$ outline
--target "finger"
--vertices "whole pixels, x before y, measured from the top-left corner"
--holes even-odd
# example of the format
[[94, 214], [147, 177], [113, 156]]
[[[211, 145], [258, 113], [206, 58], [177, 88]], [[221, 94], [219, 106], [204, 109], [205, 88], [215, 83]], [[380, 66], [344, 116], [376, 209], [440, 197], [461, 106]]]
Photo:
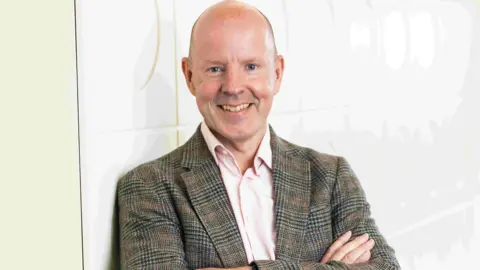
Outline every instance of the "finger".
[[371, 252], [372, 251], [368, 250], [362, 254], [355, 262], [355, 263], [359, 263], [368, 262], [370, 260], [371, 256]]
[[322, 258], [321, 263], [325, 263], [329, 261], [331, 256], [335, 253], [335, 251], [344, 245], [350, 238], [352, 233], [351, 232], [350, 230], [342, 235], [331, 245], [330, 246], [325, 254]]
[[367, 241], [369, 237], [368, 234], [364, 234], [360, 236], [349, 242], [344, 245], [338, 250], [335, 253], [331, 258], [331, 260], [340, 261], [349, 253], [363, 244]]
[[329, 261], [331, 256], [335, 253], [335, 251], [341, 247], [346, 243], [347, 243], [351, 236], [351, 231], [348, 231], [342, 235], [333, 243], [332, 243], [325, 254], [322, 258], [321, 263], [325, 263]]
[[353, 250], [346, 255], [342, 260], [342, 262], [347, 263], [353, 263], [363, 254], [367, 251], [369, 251], [373, 248], [374, 244], [374, 240], [372, 239], [369, 240]]

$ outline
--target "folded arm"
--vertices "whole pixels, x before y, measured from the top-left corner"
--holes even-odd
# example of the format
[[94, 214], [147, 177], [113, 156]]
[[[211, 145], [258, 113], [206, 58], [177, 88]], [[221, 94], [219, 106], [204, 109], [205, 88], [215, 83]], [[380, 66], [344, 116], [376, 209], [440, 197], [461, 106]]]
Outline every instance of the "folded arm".
[[367, 262], [348, 264], [333, 260], [326, 263], [314, 262], [302, 262], [298, 263], [278, 260], [272, 261], [255, 261], [259, 269], [297, 269], [328, 270], [341, 269], [364, 270], [392, 270], [401, 269], [395, 257], [394, 250], [389, 246], [384, 238], [380, 233], [371, 215], [370, 207], [366, 199], [365, 193], [361, 186], [359, 181], [347, 161], [340, 156], [338, 159], [336, 180], [333, 188], [331, 201], [332, 209], [332, 216], [333, 236], [335, 240], [347, 231], [351, 231], [354, 236], [359, 236], [367, 233], [370, 238], [374, 240], [375, 244], [371, 251], [371, 259]]

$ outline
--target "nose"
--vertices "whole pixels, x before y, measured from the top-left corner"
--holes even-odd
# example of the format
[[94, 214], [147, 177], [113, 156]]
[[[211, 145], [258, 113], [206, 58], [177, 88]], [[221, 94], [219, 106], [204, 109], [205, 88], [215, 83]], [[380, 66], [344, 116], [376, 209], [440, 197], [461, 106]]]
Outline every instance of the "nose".
[[244, 74], [235, 68], [232, 67], [226, 70], [228, 71], [225, 74], [224, 81], [222, 85], [222, 92], [226, 94], [233, 95], [237, 95], [241, 93], [244, 89]]

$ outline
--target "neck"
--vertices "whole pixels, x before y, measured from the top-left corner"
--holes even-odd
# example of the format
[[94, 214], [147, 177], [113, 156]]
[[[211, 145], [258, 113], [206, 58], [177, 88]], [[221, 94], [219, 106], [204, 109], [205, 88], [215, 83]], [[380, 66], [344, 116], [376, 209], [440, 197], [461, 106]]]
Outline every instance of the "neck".
[[248, 168], [253, 166], [253, 161], [256, 154], [260, 145], [262, 140], [267, 132], [267, 128], [265, 126], [264, 128], [251, 137], [243, 140], [235, 141], [230, 140], [224, 137], [219, 134], [214, 134], [218, 139], [234, 156], [243, 174]]

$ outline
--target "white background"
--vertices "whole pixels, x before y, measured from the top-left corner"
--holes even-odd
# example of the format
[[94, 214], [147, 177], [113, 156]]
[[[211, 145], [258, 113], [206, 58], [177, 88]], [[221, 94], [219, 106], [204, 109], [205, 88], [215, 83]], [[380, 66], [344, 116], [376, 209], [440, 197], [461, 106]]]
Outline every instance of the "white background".
[[[454, 1], [423, 0], [419, 1], [387, 1], [383, 0], [345, 1], [252, 0], [246, 1], [255, 5], [270, 18], [274, 28], [279, 52], [285, 56], [285, 74], [283, 85], [275, 100], [270, 122], [279, 135], [298, 144], [311, 147], [319, 151], [345, 156], [352, 165], [366, 191], [377, 224], [395, 250], [403, 269], [472, 269], [477, 266], [475, 255], [480, 254], [480, 109], [480, 25], [479, 6], [474, 0]], [[86, 270], [107, 269], [116, 265], [116, 242], [115, 191], [118, 178], [137, 165], [162, 156], [185, 142], [201, 121], [194, 99], [186, 87], [180, 65], [181, 56], [187, 56], [191, 25], [204, 9], [217, 1], [179, 0], [77, 0], [77, 18], [78, 66], [84, 255]]]

